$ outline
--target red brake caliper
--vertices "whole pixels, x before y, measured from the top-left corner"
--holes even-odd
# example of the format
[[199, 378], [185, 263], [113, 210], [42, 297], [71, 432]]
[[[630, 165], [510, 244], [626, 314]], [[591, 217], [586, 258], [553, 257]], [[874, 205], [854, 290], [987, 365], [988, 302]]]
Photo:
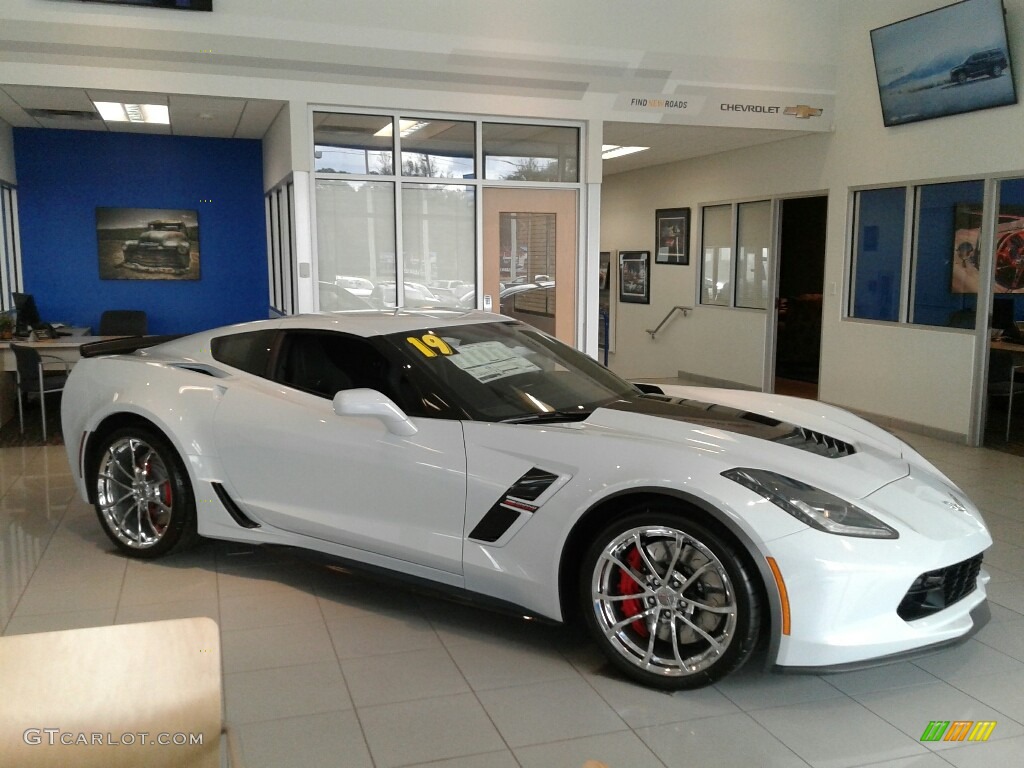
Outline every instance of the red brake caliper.
[[[171, 486], [169, 480], [165, 480], [161, 488], [161, 494], [163, 503], [169, 508], [171, 507]], [[147, 460], [143, 468], [143, 474], [148, 479], [151, 469], [150, 462]], [[154, 519], [154, 526], [161, 530], [164, 526], [157, 524]], [[151, 516], [151, 520], [153, 520], [152, 516], [154, 511], [152, 504], [149, 510]]]
[[[640, 585], [626, 571], [621, 571], [618, 585], [620, 594], [638, 594], [641, 590]], [[622, 613], [627, 617], [639, 615], [643, 610], [643, 602], [639, 599], [630, 599], [622, 601]], [[642, 566], [640, 552], [633, 546], [626, 558], [626, 562], [636, 571], [640, 571]], [[631, 624], [633, 628], [641, 637], [648, 637], [648, 630], [645, 621], [639, 619]]]

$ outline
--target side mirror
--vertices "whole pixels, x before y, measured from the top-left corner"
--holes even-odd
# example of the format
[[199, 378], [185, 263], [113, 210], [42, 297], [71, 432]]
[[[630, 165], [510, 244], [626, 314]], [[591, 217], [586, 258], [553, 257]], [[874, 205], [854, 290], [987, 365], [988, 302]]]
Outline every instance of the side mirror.
[[334, 412], [340, 416], [368, 416], [380, 419], [391, 433], [401, 436], [412, 436], [419, 431], [408, 417], [392, 400], [382, 393], [372, 389], [361, 388], [339, 391], [333, 398]]

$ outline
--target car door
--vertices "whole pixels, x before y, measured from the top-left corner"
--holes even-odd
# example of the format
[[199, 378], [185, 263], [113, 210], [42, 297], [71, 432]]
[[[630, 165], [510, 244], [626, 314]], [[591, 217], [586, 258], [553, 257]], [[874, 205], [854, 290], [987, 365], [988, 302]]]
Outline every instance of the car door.
[[338, 416], [332, 406], [332, 396], [339, 390], [362, 387], [388, 392], [391, 363], [381, 351], [365, 339], [334, 332], [283, 331], [272, 379], [248, 378], [229, 385], [214, 420], [220, 461], [231, 493], [248, 515], [270, 526], [352, 548], [351, 557], [453, 583], [460, 583], [466, 490], [466, 461], [462, 426], [458, 420], [414, 418], [418, 432], [411, 436], [393, 435], [379, 419], [366, 416]]

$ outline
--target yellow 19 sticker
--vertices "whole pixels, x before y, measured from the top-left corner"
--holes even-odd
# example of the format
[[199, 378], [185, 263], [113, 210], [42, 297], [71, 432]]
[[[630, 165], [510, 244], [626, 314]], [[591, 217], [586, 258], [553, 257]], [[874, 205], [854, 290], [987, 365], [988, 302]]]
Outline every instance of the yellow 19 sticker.
[[455, 350], [441, 338], [433, 334], [425, 334], [419, 338], [411, 336], [406, 340], [426, 357], [430, 358], [435, 357], [439, 354], [445, 356], [449, 356], [454, 354]]

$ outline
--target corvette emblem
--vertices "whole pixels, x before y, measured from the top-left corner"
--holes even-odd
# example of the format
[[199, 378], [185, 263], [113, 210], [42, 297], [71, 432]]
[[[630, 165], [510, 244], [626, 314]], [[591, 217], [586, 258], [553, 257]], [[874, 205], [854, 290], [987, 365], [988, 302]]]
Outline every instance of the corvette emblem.
[[944, 500], [943, 504], [953, 510], [959, 512], [967, 512], [967, 508], [954, 496], [950, 495], [950, 500]]

